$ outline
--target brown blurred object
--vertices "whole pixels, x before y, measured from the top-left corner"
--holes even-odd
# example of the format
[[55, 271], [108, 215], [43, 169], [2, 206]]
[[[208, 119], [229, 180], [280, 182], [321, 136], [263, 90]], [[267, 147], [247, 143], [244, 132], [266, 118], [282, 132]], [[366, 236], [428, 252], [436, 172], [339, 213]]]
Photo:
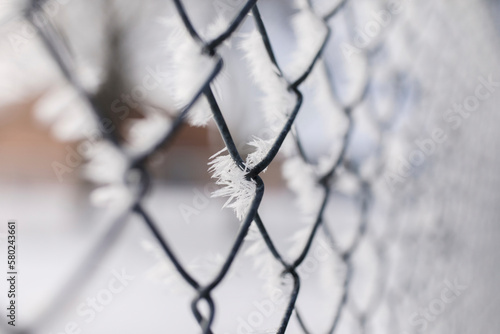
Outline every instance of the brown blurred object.
[[[13, 182], [38, 180], [52, 182], [59, 182], [51, 166], [53, 161], [64, 161], [65, 157], [65, 147], [69, 143], [63, 143], [50, 136], [49, 129], [39, 123], [34, 119], [32, 109], [37, 99], [36, 97], [31, 100], [20, 104], [10, 106], [1, 111], [0, 132], [0, 171], [0, 178], [5, 181]], [[68, 174], [68, 180], [75, 179], [75, 175]]]
[[[60, 142], [52, 136], [48, 127], [38, 122], [33, 115], [33, 108], [39, 97], [34, 98], [21, 104], [12, 105], [1, 111], [0, 132], [0, 179], [9, 182], [31, 182], [36, 181], [59, 182], [52, 166], [53, 162], [64, 163], [69, 150], [74, 149], [78, 143], [74, 142]], [[150, 159], [151, 170], [154, 177], [171, 182], [182, 183], [204, 183], [211, 182], [208, 166], [209, 157], [217, 151], [217, 147], [222, 147], [222, 143], [212, 143], [209, 139], [209, 131], [217, 131], [208, 127], [192, 127], [185, 125], [177, 135], [172, 146], [167, 150], [161, 150]], [[280, 172], [280, 162], [276, 161], [263, 176], [271, 186], [282, 184]], [[80, 165], [71, 172], [64, 175], [64, 182], [79, 182]]]

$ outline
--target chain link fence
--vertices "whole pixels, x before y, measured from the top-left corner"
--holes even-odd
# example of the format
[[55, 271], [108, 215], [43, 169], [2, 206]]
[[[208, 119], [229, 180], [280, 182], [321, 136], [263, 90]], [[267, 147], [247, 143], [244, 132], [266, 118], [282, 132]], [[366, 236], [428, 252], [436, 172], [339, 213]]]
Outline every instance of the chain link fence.
[[[168, 5], [170, 16], [163, 21], [169, 32], [165, 37], [171, 65], [158, 76], [169, 82], [170, 105], [166, 106], [141, 97], [154, 80], [144, 80], [130, 91], [133, 76], [127, 73], [123, 28], [137, 24], [127, 12], [120, 24], [107, 23], [105, 71], [98, 85], [92, 85], [80, 71], [71, 40], [54, 21], [50, 10], [62, 6], [60, 2], [33, 0], [23, 9], [24, 19], [34, 30], [86, 113], [84, 127], [59, 131], [61, 137], [71, 138], [73, 132], [85, 130], [87, 134], [79, 141], [91, 147], [82, 172], [103, 186], [92, 192], [92, 199], [112, 205], [113, 217], [88, 254], [56, 296], [23, 332], [34, 334], [51, 322], [69, 299], [95, 273], [97, 263], [116, 245], [132, 215], [140, 218], [193, 295], [190, 309], [202, 333], [217, 333], [215, 321], [219, 301], [213, 295], [224, 284], [239, 254], [244, 252], [265, 275], [266, 285], [285, 286], [286, 296], [277, 327], [267, 329], [266, 333], [315, 333], [320, 322], [323, 333], [411, 333], [428, 331], [437, 315], [469, 288], [470, 267], [462, 267], [465, 276], [449, 276], [445, 268], [460, 252], [467, 232], [458, 233], [455, 225], [434, 218], [444, 214], [438, 203], [449, 197], [431, 189], [436, 156], [445, 157], [453, 134], [435, 126], [438, 116], [425, 110], [447, 108], [450, 96], [461, 96], [466, 109], [468, 104], [466, 92], [478, 98], [476, 84], [483, 84], [482, 94], [492, 94], [489, 73], [470, 65], [477, 81], [461, 80], [467, 87], [452, 83], [460, 56], [454, 53], [460, 40], [477, 41], [477, 51], [486, 44], [475, 35], [469, 38], [464, 35], [472, 30], [465, 20], [451, 30], [449, 21], [467, 11], [473, 27], [487, 14], [473, 4], [460, 3], [449, 15], [452, 5], [427, 1], [323, 1], [301, 0], [281, 5], [294, 14], [289, 22], [265, 12], [274, 8], [256, 1], [214, 1], [215, 19], [206, 25], [195, 1], [172, 0]], [[208, 125], [215, 125], [225, 147], [208, 160], [208, 169], [218, 188], [211, 195], [226, 199], [224, 206], [233, 209], [240, 226], [228, 253], [221, 258], [212, 278], [198, 278], [180, 259], [161, 227], [169, 217], [153, 218], [143, 203], [156, 183], [150, 172], [152, 157], [173, 147], [183, 127]], [[296, 219], [304, 224], [295, 232], [291, 248], [284, 253], [269, 232], [269, 219], [261, 212], [267, 170], [281, 166], [284, 181], [295, 197]], [[315, 264], [335, 271], [321, 289], [333, 305], [326, 319], [315, 316], [315, 306], [300, 303], [301, 284], [315, 263], [317, 245], [324, 245], [331, 257]], [[241, 116], [228, 105], [224, 78], [243, 72], [234, 65], [235, 52], [243, 58], [252, 87], [240, 94], [254, 100]], [[231, 126], [235, 117], [262, 119], [260, 130], [242, 147]], [[451, 292], [431, 301], [426, 312], [412, 313], [417, 295], [443, 283]], [[102, 1], [98, 17], [121, 7], [116, 1]], [[116, 98], [128, 90], [134, 98], [114, 109]], [[58, 178], [76, 167], [56, 164], [52, 166]], [[232, 332], [257, 332], [250, 320]], [[445, 280], [426, 284], [426, 272]], [[445, 117], [447, 123], [458, 124], [457, 113]], [[441, 99], [433, 95], [433, 84], [444, 93]], [[347, 218], [341, 214], [349, 204], [353, 208]], [[492, 61], [479, 58], [488, 70]], [[419, 131], [423, 128], [431, 129], [424, 137]], [[440, 55], [439, 66], [432, 64]], [[425, 261], [436, 260], [426, 268]], [[448, 50], [440, 43], [452, 45]]]

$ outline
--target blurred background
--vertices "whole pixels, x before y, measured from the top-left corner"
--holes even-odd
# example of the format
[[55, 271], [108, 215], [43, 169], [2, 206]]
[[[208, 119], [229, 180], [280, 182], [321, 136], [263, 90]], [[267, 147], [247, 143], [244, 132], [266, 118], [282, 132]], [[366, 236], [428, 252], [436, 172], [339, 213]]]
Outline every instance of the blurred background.
[[[325, 209], [323, 222], [344, 249], [356, 238], [361, 221], [368, 225], [352, 258], [349, 284], [345, 284], [346, 262], [330, 247], [327, 233], [320, 232], [299, 274], [302, 282], [297, 305], [303, 323], [293, 314], [286, 333], [328, 333], [336, 315], [340, 315], [335, 333], [499, 333], [499, 251], [499, 133], [500, 72], [498, 64], [500, 3], [492, 0], [356, 1], [311, 1], [260, 0], [258, 4], [276, 59], [288, 81], [304, 71], [325, 35], [325, 29], [303, 12], [320, 18], [341, 4], [342, 8], [326, 21], [332, 31], [316, 69], [299, 88], [305, 97], [293, 129], [299, 136], [309, 162], [320, 169], [347, 148]], [[18, 221], [18, 325], [13, 329], [2, 320], [1, 333], [200, 333], [199, 327], [189, 308], [196, 292], [184, 282], [138, 214], [128, 214], [103, 248], [95, 248], [123, 211], [131, 194], [119, 187], [134, 188], [134, 180], [122, 183], [128, 157], [144, 152], [167, 131], [217, 63], [215, 58], [205, 56], [184, 27], [172, 1], [87, 0], [13, 1], [0, 1], [0, 221], [0, 255], [6, 259], [6, 222], [11, 219]], [[205, 284], [219, 271], [241, 226], [232, 209], [223, 208], [227, 199], [211, 196], [219, 186], [209, 170], [209, 158], [225, 147], [203, 95], [174, 138], [146, 158], [152, 182], [142, 202], [187, 270]], [[259, 240], [247, 238], [229, 273], [213, 293], [216, 309], [213, 333], [275, 333], [285, 310], [292, 283], [280, 278], [279, 266]], [[266, 109], [278, 109], [288, 101], [280, 95], [269, 108], [269, 92], [283, 88], [258, 80], [260, 64], [253, 58], [250, 37], [256, 28], [252, 16], [248, 14], [235, 32], [216, 49], [225, 64], [211, 86], [238, 149], [244, 159], [256, 149], [251, 140], [274, 138]], [[284, 167], [290, 158], [285, 146], [262, 176], [266, 189], [259, 211], [278, 249], [292, 260], [312, 224], [301, 209], [297, 193]], [[246, 5], [244, 0], [183, 0], [186, 12], [204, 41], [218, 36]], [[125, 148], [119, 153], [107, 146], [91, 113], [94, 107], [102, 111], [101, 117], [109, 120], [110, 134]], [[363, 209], [362, 182], [370, 185], [369, 210]], [[295, 173], [299, 187], [307, 185], [307, 169]], [[344, 141], [349, 121], [345, 109], [352, 107], [352, 128], [348, 142]], [[7, 285], [2, 279], [0, 304], [5, 310]], [[50, 43], [53, 36], [60, 44], [55, 56]], [[270, 287], [288, 297], [274, 300]], [[60, 68], [63, 62], [70, 69], [69, 76]], [[102, 189], [115, 181], [119, 186]]]

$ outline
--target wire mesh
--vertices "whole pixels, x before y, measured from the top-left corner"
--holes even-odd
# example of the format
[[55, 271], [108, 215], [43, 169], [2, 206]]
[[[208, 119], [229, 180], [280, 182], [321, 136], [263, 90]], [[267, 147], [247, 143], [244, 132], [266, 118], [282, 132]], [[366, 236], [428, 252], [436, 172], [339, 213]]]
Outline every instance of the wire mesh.
[[[304, 316], [296, 302], [300, 292], [301, 279], [298, 271], [311, 251], [313, 243], [320, 232], [324, 235], [331, 249], [342, 264], [344, 269], [340, 298], [332, 315], [327, 333], [337, 333], [340, 321], [348, 309], [363, 333], [366, 326], [381, 304], [397, 296], [397, 291], [388, 292], [386, 279], [389, 263], [387, 253], [397, 235], [396, 228], [387, 228], [382, 234], [376, 234], [370, 227], [370, 214], [374, 197], [373, 186], [383, 174], [384, 155], [381, 148], [385, 134], [397, 120], [397, 115], [385, 122], [373, 120], [380, 135], [372, 173], [366, 173], [356, 164], [346, 158], [356, 120], [353, 115], [360, 105], [367, 102], [372, 83], [372, 64], [383, 48], [385, 34], [362, 53], [367, 65], [364, 71], [364, 82], [356, 97], [349, 104], [343, 104], [336, 88], [329, 82], [329, 95], [339, 104], [348, 125], [341, 137], [340, 148], [328, 166], [319, 170], [309, 158], [296, 125], [296, 120], [302, 109], [303, 99], [301, 88], [315, 71], [330, 79], [337, 69], [330, 69], [328, 64], [322, 58], [333, 32], [328, 22], [343, 12], [349, 19], [346, 24], [355, 25], [349, 0], [343, 0], [329, 6], [328, 10], [319, 11], [311, 1], [305, 1], [300, 9], [311, 14], [323, 25], [325, 33], [317, 50], [309, 50], [312, 56], [304, 70], [291, 81], [282, 70], [273, 49], [274, 42], [269, 36], [257, 0], [246, 1], [228, 26], [215, 37], [209, 40], [204, 39], [197, 30], [182, 0], [173, 0], [177, 13], [191, 39], [196, 43], [202, 56], [213, 60], [215, 64], [202, 84], [178, 112], [169, 129], [163, 133], [162, 137], [140, 152], [131, 152], [124, 145], [119, 133], [102, 131], [101, 136], [125, 156], [127, 168], [122, 175], [128, 187], [134, 188], [134, 197], [114, 220], [73, 275], [68, 284], [61, 289], [58, 296], [26, 332], [31, 332], [54, 317], [63, 301], [70, 292], [77, 290], [85, 282], [95, 269], [94, 264], [111, 249], [123, 230], [130, 215], [137, 215], [148, 228], [182, 278], [192, 289], [196, 295], [191, 304], [191, 311], [203, 334], [212, 333], [217, 304], [213, 298], [213, 292], [222, 284], [252, 229], [258, 233], [265, 243], [268, 252], [280, 266], [281, 276], [291, 278], [293, 287], [276, 333], [285, 333], [293, 315], [304, 333], [312, 333], [308, 325], [308, 319]], [[195, 104], [204, 97], [208, 103], [215, 123], [231, 159], [230, 164], [241, 171], [252, 192], [249, 206], [242, 209], [241, 225], [230, 250], [214, 278], [207, 284], [202, 284], [190, 273], [179, 259], [167, 238], [142, 203], [149, 189], [154, 186], [147, 165], [148, 159], [160, 150], [174, 145], [174, 138], [185, 124]], [[223, 69], [224, 59], [219, 52], [221, 45], [233, 36], [245, 20], [252, 20], [267, 55], [267, 60], [275, 69], [275, 76], [285, 83], [286, 94], [294, 95], [294, 102], [286, 112], [283, 124], [262, 158], [250, 165], [242, 156], [232, 136], [214, 91], [214, 82]], [[300, 167], [297, 173], [306, 173], [313, 169], [315, 184], [321, 195], [313, 221], [308, 230], [304, 245], [293, 259], [289, 260], [278, 250], [267, 229], [265, 219], [259, 213], [265, 185], [261, 176], [276, 158], [279, 152], [284, 152], [285, 160], [298, 162]], [[65, 41], [42, 9], [45, 1], [33, 0], [25, 13], [26, 18], [38, 31], [42, 40], [65, 78], [91, 107], [97, 124], [104, 123], [106, 114], [94, 95], [87, 91], [76, 76], [71, 55]], [[359, 205], [359, 217], [354, 238], [347, 247], [339, 246], [335, 231], [326, 224], [325, 210], [340, 178], [346, 174], [353, 177], [360, 186], [356, 194]], [[378, 275], [374, 294], [369, 297], [365, 307], [358, 306], [351, 298], [353, 277], [357, 274], [353, 259], [364, 239], [369, 239], [374, 246], [377, 258]], [[395, 94], [395, 99], [408, 100], [407, 92], [403, 90]], [[290, 143], [287, 148], [283, 149], [287, 139]], [[208, 307], [208, 312], [203, 310], [204, 305]], [[397, 77], [401, 82], [406, 78]]]

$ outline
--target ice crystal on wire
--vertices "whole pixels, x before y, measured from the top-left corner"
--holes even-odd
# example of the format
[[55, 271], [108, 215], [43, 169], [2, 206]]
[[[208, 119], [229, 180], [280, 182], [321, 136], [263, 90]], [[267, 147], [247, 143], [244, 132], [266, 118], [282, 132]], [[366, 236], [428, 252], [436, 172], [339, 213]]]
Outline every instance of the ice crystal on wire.
[[291, 236], [290, 241], [292, 245], [289, 250], [288, 253], [291, 258], [297, 258], [300, 254], [305, 246], [308, 238], [311, 231], [310, 226], [305, 226], [303, 227], [302, 227], [298, 230]]
[[[208, 281], [214, 278], [218, 274], [226, 259], [221, 253], [215, 252], [210, 252], [202, 256], [194, 258], [187, 266], [192, 273], [201, 278]], [[226, 276], [228, 278], [232, 277], [237, 269], [237, 265], [232, 265]]]
[[294, 99], [287, 89], [287, 84], [283, 77], [279, 77], [279, 71], [269, 58], [261, 37], [258, 31], [255, 28], [251, 33], [244, 35], [239, 47], [245, 54], [245, 58], [248, 63], [251, 78], [257, 85], [264, 95], [261, 99], [260, 104], [266, 118], [267, 124], [272, 130], [276, 132], [280, 130], [284, 123], [294, 104]]
[[256, 191], [256, 183], [252, 180], [247, 180], [245, 176], [246, 172], [238, 167], [230, 155], [221, 155], [227, 148], [223, 149], [211, 157], [209, 170], [212, 174], [212, 178], [217, 179], [216, 184], [222, 186], [222, 187], [211, 194], [214, 197], [227, 197], [228, 199], [223, 207], [233, 208], [238, 219], [242, 220], [247, 213]]
[[107, 185], [94, 189], [90, 195], [90, 202], [96, 206], [104, 207], [115, 206], [120, 206], [127, 203], [130, 203], [132, 199], [129, 189], [124, 184], [118, 183], [120, 184], [111, 184]]
[[287, 182], [288, 186], [297, 196], [297, 205], [308, 221], [310, 217], [314, 217], [319, 210], [322, 202], [323, 190], [318, 184], [316, 174], [313, 167], [304, 162], [299, 156], [294, 156], [286, 160], [283, 165], [283, 175]]
[[92, 150], [84, 155], [90, 160], [84, 167], [83, 172], [85, 177], [94, 182], [102, 184], [113, 183], [121, 181], [126, 170], [127, 166], [127, 160], [121, 151], [116, 148], [110, 143], [106, 141], [101, 141], [96, 143]]
[[158, 113], [153, 112], [147, 113], [143, 119], [137, 119], [131, 120], [130, 125], [128, 142], [131, 148], [136, 151], [143, 151], [152, 148], [160, 140], [163, 135], [168, 132], [171, 126], [171, 120], [168, 118]]
[[[167, 83], [171, 88], [172, 97], [175, 102], [175, 108], [180, 110], [186, 106], [193, 98], [204, 82], [208, 77], [214, 66], [213, 62], [209, 57], [202, 55], [200, 47], [189, 35], [179, 18], [175, 16], [170, 17], [162, 22], [171, 30], [166, 42], [166, 50], [169, 55], [169, 60], [170, 74]], [[188, 120], [191, 125], [196, 126], [205, 126], [212, 116], [208, 103], [205, 97], [201, 96], [192, 107], [188, 114]]]
[[71, 141], [83, 139], [87, 133], [96, 127], [96, 123], [88, 108], [74, 89], [67, 85], [53, 88], [42, 96], [35, 106], [35, 117], [40, 121], [51, 126], [51, 132], [56, 138], [62, 141]]
[[[206, 40], [211, 40], [216, 38], [226, 30], [229, 25], [229, 22], [227, 18], [226, 18], [222, 15], [218, 15], [215, 20], [208, 25], [204, 32], [204, 36]], [[230, 41], [230, 37], [224, 41], [225, 45], [229, 46]]]
[[253, 267], [258, 270], [258, 278], [265, 280], [265, 284], [263, 287], [266, 292], [270, 294], [273, 292], [273, 288], [279, 286], [280, 281], [280, 272], [282, 269], [281, 265], [271, 254], [263, 238], [255, 225], [252, 225], [245, 239], [247, 241], [251, 243], [251, 244], [246, 250], [244, 254], [253, 259]]
[[[148, 240], [141, 240], [141, 247], [152, 256], [157, 262], [146, 272], [146, 277], [150, 280], [165, 285], [172, 293], [186, 293], [190, 291], [188, 286], [173, 264], [158, 244], [152, 242]], [[209, 280], [216, 276], [226, 259], [219, 252], [210, 252], [199, 257], [194, 258], [185, 265], [186, 269], [201, 281], [205, 280]], [[233, 265], [229, 271], [226, 277], [232, 277], [237, 265]]]
[[[101, 186], [92, 192], [90, 198], [92, 203], [99, 206], [109, 206], [120, 207], [131, 203], [133, 197], [131, 192], [125, 183], [125, 176], [128, 166], [127, 159], [121, 151], [108, 142], [103, 140], [98, 129], [97, 124], [90, 111], [71, 86], [62, 86], [52, 90], [42, 97], [35, 107], [35, 114], [39, 121], [52, 126], [52, 133], [61, 140], [70, 141], [79, 140], [78, 152], [88, 161], [82, 167], [83, 176]], [[84, 161], [78, 161], [79, 165]], [[100, 134], [95, 137], [95, 133]]]
[[[272, 138], [268, 140], [264, 140], [255, 136], [254, 139], [247, 144], [255, 148], [255, 150], [247, 156], [246, 161], [246, 165], [248, 168], [252, 168], [264, 159], [269, 151], [276, 140], [276, 138]], [[268, 169], [266, 168], [264, 171]]]
[[128, 162], [124, 154], [110, 143], [106, 141], [101, 141], [96, 143], [91, 151], [86, 153], [86, 158], [89, 160], [87, 164], [83, 166], [83, 173], [85, 177], [94, 182], [103, 185], [99, 188], [95, 189], [91, 195], [91, 200], [95, 205], [102, 206], [110, 206], [119, 207], [130, 204], [133, 198], [132, 190], [125, 184], [125, 177], [128, 167]]
[[292, 26], [296, 36], [297, 41], [295, 50], [292, 55], [292, 60], [287, 67], [289, 76], [294, 80], [298, 79], [306, 70], [312, 62], [317, 53], [320, 48], [327, 33], [327, 30], [322, 20], [317, 17], [309, 8], [304, 5], [302, 0], [297, 2], [297, 5], [301, 10], [296, 13], [292, 18]]
[[156, 244], [148, 240], [143, 240], [141, 243], [142, 248], [156, 259], [156, 263], [146, 271], [146, 278], [152, 281], [163, 284], [170, 289], [171, 292], [178, 293], [185, 293], [189, 291], [188, 286], [182, 278], [170, 260], [165, 255], [162, 249]]
[[237, 215], [238, 219], [243, 219], [247, 212], [256, 190], [256, 183], [252, 180], [247, 180], [245, 176], [248, 170], [256, 166], [266, 156], [276, 139], [265, 140], [255, 137], [248, 145], [255, 147], [254, 152], [250, 153], [247, 157], [244, 170], [238, 167], [230, 155], [220, 155], [228, 149], [226, 147], [211, 157], [209, 170], [212, 174], [212, 178], [217, 179], [216, 184], [223, 186], [212, 194], [213, 197], [229, 197], [223, 207], [233, 208]]

